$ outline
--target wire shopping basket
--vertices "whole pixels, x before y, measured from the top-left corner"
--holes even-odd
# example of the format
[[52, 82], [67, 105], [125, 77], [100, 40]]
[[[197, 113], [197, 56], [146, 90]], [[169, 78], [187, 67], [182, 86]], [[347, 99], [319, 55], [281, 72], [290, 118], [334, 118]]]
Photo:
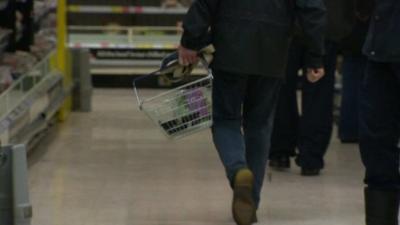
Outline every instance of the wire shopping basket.
[[208, 76], [200, 78], [194, 81], [190, 82], [178, 87], [164, 92], [154, 96], [142, 99], [138, 92], [136, 82], [140, 80], [145, 79], [151, 76], [160, 75], [159, 71], [136, 79], [133, 83], [134, 90], [139, 106], [140, 110], [144, 112], [162, 131], [169, 139], [178, 139], [198, 132], [211, 127], [212, 123], [212, 96], [211, 98], [213, 78], [212, 72], [208, 67], [206, 60], [202, 59], [201, 62], [208, 72]]

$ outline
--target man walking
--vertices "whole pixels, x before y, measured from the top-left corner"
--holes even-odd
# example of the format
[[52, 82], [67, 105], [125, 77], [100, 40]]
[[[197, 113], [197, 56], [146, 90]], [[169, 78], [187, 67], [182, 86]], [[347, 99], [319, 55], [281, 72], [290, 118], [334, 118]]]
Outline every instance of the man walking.
[[[360, 122], [360, 146], [363, 162], [366, 168], [365, 188], [366, 220], [366, 225], [398, 225], [398, 217], [400, 194], [400, 174], [399, 170], [400, 146], [400, 0], [381, 0], [377, 1], [369, 0], [358, 0], [363, 9], [371, 7], [371, 22], [368, 36], [363, 50], [368, 58], [366, 73], [362, 86], [361, 95]], [[368, 10], [359, 10], [361, 18], [369, 14]]]
[[256, 221], [256, 210], [259, 205], [269, 148], [275, 109], [281, 84], [284, 77], [289, 44], [291, 37], [294, 17], [297, 17], [305, 32], [307, 51], [306, 64], [308, 76], [310, 80], [316, 81], [324, 75], [322, 64], [325, 16], [325, 7], [322, 0], [195, 0], [184, 21], [184, 32], [179, 50], [180, 60], [182, 65], [192, 64], [197, 61], [197, 52], [211, 41], [215, 48], [214, 60], [211, 66], [214, 74], [213, 97], [213, 118], [214, 124], [212, 129], [213, 139], [234, 192], [232, 208], [234, 219], [238, 225], [249, 225]]

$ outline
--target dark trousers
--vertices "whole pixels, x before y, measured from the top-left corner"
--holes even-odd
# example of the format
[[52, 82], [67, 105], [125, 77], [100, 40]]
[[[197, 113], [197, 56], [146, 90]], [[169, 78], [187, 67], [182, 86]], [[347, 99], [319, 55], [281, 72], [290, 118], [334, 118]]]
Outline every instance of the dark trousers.
[[400, 63], [381, 63], [369, 61], [367, 65], [366, 76], [363, 82], [361, 92], [360, 125], [360, 148], [363, 162], [366, 168], [366, 175], [365, 182], [370, 188], [377, 189], [399, 190], [400, 186], [399, 160], [400, 156], [400, 82]]
[[367, 60], [366, 56], [343, 56], [343, 67], [342, 65], [343, 74], [342, 99], [340, 111], [339, 132], [339, 138], [343, 141], [357, 141], [359, 136], [359, 127], [358, 123], [359, 111], [359, 105], [361, 85], [362, 81], [364, 77]]
[[229, 73], [221, 71], [214, 71], [213, 96], [213, 140], [225, 169], [231, 185], [232, 185], [236, 173], [239, 169], [248, 168], [252, 171], [255, 177], [254, 199], [257, 205], [260, 203], [260, 193], [262, 188], [270, 145], [270, 138], [272, 131], [274, 115], [279, 92], [282, 80], [260, 76], [249, 76]]
[[334, 85], [337, 53], [336, 43], [328, 41], [326, 43], [327, 54], [324, 60], [326, 75], [318, 83], [310, 83], [305, 76], [301, 76], [302, 92], [302, 114], [300, 116], [297, 104], [297, 95], [296, 93], [299, 79], [298, 75], [298, 71], [305, 68], [305, 57], [306, 49], [304, 45], [295, 40], [292, 44], [290, 49], [287, 70], [287, 79], [281, 90], [276, 116], [274, 129], [272, 137], [271, 158], [282, 156], [289, 156], [294, 154], [297, 146], [299, 153], [296, 161], [298, 165], [305, 168], [320, 169], [324, 167], [324, 162], [323, 157], [326, 152], [332, 134]]

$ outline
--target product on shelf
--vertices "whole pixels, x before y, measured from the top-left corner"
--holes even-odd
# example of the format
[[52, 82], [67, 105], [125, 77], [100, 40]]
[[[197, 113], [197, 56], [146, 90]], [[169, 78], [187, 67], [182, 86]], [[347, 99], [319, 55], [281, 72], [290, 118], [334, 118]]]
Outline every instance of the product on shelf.
[[114, 35], [119, 34], [123, 34], [124, 32], [123, 28], [120, 24], [113, 22], [109, 22], [111, 23], [106, 24], [106, 28], [107, 28], [105, 31], [106, 34]]
[[53, 29], [45, 29], [47, 30], [42, 30], [35, 35], [34, 43], [31, 47], [30, 49], [32, 54], [39, 59], [42, 59], [56, 47], [56, 31]]
[[186, 7], [188, 7], [192, 4], [193, 0], [180, 0], [181, 4]]
[[0, 0], [0, 10], [4, 10], [7, 6], [8, 4], [8, 0]]
[[0, 27], [0, 50], [4, 49], [8, 44], [9, 40], [9, 35], [13, 32], [9, 29], [7, 29]]
[[177, 33], [178, 35], [182, 35], [183, 33], [183, 22], [181, 21], [177, 21], [176, 25]]
[[57, 22], [56, 13], [50, 13], [40, 21], [40, 29], [55, 29], [57, 24]]
[[13, 80], [11, 73], [11, 71], [10, 67], [6, 66], [0, 66], [0, 95], [3, 92], [12, 84]]
[[46, 14], [56, 8], [57, 1], [55, 0], [35, 0], [34, 9], [35, 20], [37, 21], [41, 19], [42, 17], [46, 16]]
[[15, 13], [16, 17], [15, 26], [16, 39], [19, 40], [22, 38], [24, 29], [25, 29], [23, 21], [24, 21], [24, 17], [23, 13], [17, 10]]
[[5, 53], [3, 56], [2, 60], [2, 64], [9, 66], [12, 74], [15, 76], [19, 76], [29, 71], [38, 61], [36, 57], [30, 53], [22, 51], [18, 51], [14, 53]]
[[183, 5], [177, 0], [164, 0], [162, 1], [161, 2], [161, 7], [166, 8], [183, 8]]
[[189, 7], [192, 3], [194, 1], [190, 0], [162, 0], [161, 3], [161, 7], [168, 8], [176, 8]]
[[12, 32], [10, 29], [5, 29], [7, 28], [0, 27], [0, 39], [2, 39], [7, 36]]

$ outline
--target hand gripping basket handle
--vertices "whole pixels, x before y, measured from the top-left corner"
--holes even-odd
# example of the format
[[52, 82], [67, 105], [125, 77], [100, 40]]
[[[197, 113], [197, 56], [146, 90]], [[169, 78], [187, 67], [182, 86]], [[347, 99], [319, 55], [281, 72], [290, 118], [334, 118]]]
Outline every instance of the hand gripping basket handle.
[[[142, 109], [143, 100], [141, 99], [137, 89], [137, 87], [136, 83], [149, 77], [154, 76], [160, 75], [160, 73], [162, 69], [160, 69], [147, 75], [141, 76], [133, 80], [133, 87], [136, 98], [140, 109]], [[209, 67], [209, 61], [212, 61], [206, 59], [207, 56], [205, 55], [211, 55], [211, 54], [214, 50], [213, 46], [210, 46], [206, 48], [202, 50], [201, 50], [199, 54], [200, 62], [207, 71], [210, 76], [212, 74], [211, 71], [211, 70]]]

